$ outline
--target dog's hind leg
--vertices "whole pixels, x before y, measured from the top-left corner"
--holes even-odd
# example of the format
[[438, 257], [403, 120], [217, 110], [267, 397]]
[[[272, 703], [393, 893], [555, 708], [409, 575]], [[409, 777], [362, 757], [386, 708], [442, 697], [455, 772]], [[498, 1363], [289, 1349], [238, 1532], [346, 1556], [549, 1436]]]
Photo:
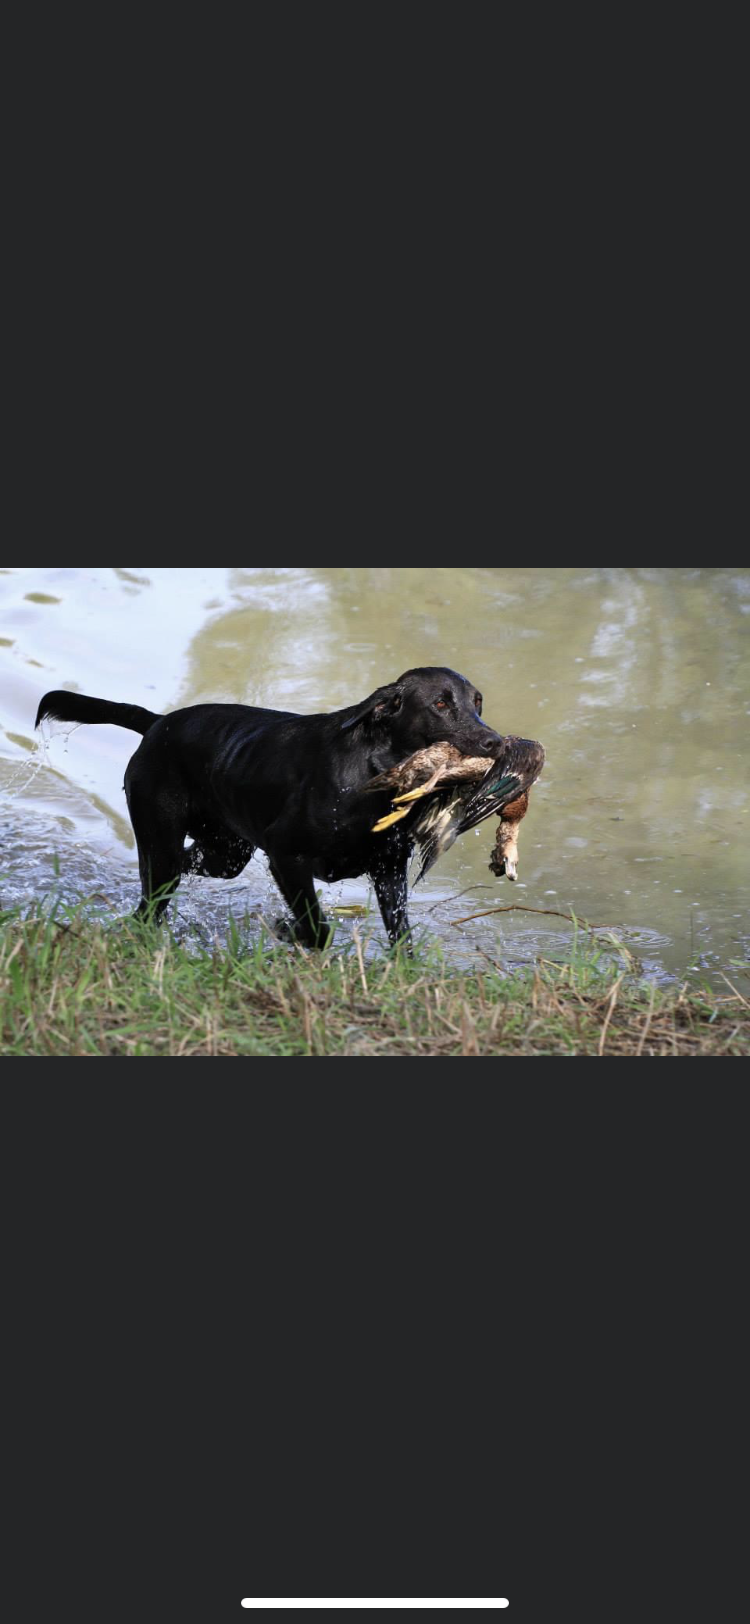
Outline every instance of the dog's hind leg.
[[149, 918], [156, 922], [160, 920], [180, 880], [186, 823], [171, 800], [164, 799], [161, 803], [143, 795], [131, 785], [128, 789], [128, 806], [137, 844], [142, 892], [142, 896], [135, 913], [136, 918]]

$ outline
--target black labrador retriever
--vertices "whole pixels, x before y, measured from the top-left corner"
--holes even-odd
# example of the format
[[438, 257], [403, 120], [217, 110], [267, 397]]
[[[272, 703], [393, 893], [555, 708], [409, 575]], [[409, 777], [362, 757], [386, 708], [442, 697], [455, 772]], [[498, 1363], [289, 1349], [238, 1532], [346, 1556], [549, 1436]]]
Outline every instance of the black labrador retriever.
[[35, 726], [45, 717], [80, 723], [115, 723], [145, 736], [126, 768], [124, 786], [138, 850], [142, 894], [136, 915], [160, 917], [183, 873], [230, 878], [238, 876], [258, 847], [268, 855], [271, 873], [293, 915], [293, 936], [308, 947], [325, 945], [330, 930], [315, 894], [314, 879], [330, 882], [366, 874], [371, 878], [390, 941], [408, 940], [407, 869], [414, 842], [402, 820], [383, 833], [372, 834], [373, 823], [390, 809], [391, 791], [362, 793], [369, 780], [431, 743], [448, 739], [463, 755], [492, 755], [501, 738], [481, 720], [482, 697], [475, 685], [451, 669], [428, 667], [409, 670], [356, 705], [327, 714], [311, 715], [232, 704], [204, 703], [160, 715], [139, 707], [62, 691], [48, 692], [40, 703]]

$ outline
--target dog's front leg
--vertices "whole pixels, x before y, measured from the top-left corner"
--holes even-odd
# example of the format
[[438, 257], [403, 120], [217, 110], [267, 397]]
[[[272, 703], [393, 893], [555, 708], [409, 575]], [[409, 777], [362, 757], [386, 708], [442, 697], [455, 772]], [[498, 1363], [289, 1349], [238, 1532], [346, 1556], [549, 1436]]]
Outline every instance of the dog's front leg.
[[270, 859], [271, 873], [294, 917], [292, 931], [294, 939], [311, 948], [322, 948], [326, 946], [331, 927], [321, 909], [315, 892], [313, 872], [299, 859], [285, 857], [282, 861]]
[[387, 868], [377, 868], [371, 875], [383, 921], [391, 943], [395, 945], [400, 942], [410, 954], [412, 950], [411, 932], [407, 912], [407, 858], [403, 862]]

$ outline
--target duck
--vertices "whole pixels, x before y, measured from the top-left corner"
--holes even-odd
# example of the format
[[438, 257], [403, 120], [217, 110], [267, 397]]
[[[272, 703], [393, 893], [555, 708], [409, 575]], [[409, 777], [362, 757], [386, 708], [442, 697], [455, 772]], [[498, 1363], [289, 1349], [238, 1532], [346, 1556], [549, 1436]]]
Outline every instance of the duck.
[[542, 771], [546, 754], [540, 742], [512, 735], [504, 736], [488, 767], [487, 757], [465, 757], [445, 740], [419, 751], [370, 781], [368, 789], [391, 789], [399, 791], [392, 798], [393, 810], [373, 824], [373, 832], [380, 833], [412, 813], [409, 831], [420, 850], [421, 867], [415, 883], [422, 880], [440, 856], [450, 848], [457, 837], [494, 814], [500, 818], [489, 870], [512, 881], [517, 878], [519, 825], [528, 810], [529, 792]]

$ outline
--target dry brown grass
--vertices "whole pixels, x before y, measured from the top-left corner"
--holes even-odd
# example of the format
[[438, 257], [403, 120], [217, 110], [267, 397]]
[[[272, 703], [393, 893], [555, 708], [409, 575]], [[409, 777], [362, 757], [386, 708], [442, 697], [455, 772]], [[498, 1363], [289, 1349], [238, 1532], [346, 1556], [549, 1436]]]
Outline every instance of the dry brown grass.
[[356, 1055], [360, 1056], [617, 1055], [738, 1055], [750, 1053], [750, 1001], [741, 988], [742, 966], [726, 979], [726, 991], [644, 982], [624, 947], [619, 954], [577, 940], [566, 963], [540, 958], [532, 968], [510, 976], [484, 956], [476, 972], [457, 975], [435, 949], [410, 960], [400, 955], [368, 960], [358, 926], [345, 948], [316, 955], [273, 945], [265, 938], [248, 946], [234, 930], [227, 947], [189, 953], [167, 933], [122, 922], [112, 929], [86, 919], [84, 910], [68, 910], [64, 917], [6, 915], [0, 930], [0, 1053], [4, 1055]]

